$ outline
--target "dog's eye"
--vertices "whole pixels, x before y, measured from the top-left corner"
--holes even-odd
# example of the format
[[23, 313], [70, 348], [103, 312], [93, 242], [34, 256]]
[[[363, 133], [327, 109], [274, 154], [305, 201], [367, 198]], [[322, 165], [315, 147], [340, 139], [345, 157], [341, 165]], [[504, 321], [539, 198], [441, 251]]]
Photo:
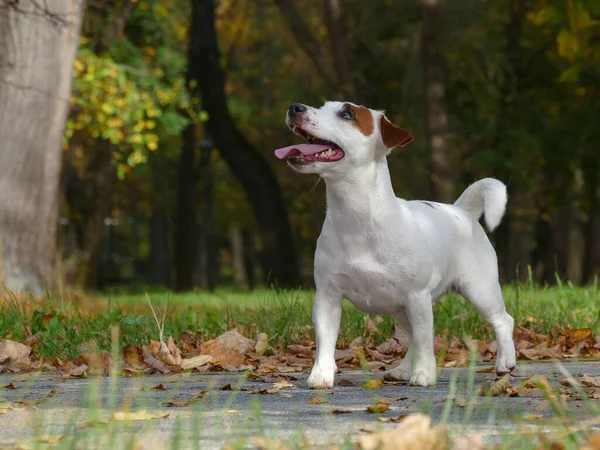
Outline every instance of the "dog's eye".
[[349, 110], [344, 110], [339, 113], [339, 117], [345, 120], [355, 120], [354, 114], [353, 114], [352, 110], [351, 110], [347, 109]]

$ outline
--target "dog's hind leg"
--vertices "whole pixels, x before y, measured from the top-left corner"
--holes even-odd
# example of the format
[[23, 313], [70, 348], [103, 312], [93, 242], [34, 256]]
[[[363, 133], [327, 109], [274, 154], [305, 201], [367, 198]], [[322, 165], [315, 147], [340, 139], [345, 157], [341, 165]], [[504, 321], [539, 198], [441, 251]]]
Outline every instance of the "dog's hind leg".
[[341, 321], [342, 307], [342, 298], [341, 294], [326, 293], [321, 290], [317, 289], [313, 309], [313, 321], [316, 333], [316, 360], [308, 380], [308, 384], [309, 388], [332, 388], [337, 367], [335, 361], [335, 348]]
[[406, 331], [409, 337], [409, 345], [406, 354], [398, 366], [384, 374], [384, 379], [389, 380], [410, 380], [412, 373], [412, 360], [413, 356], [412, 345], [412, 330], [405, 310], [404, 309], [396, 315], [396, 318], [400, 327]]
[[496, 280], [487, 281], [481, 278], [473, 278], [467, 283], [463, 284], [460, 289], [461, 294], [472, 304], [481, 315], [485, 321], [491, 324], [495, 331], [498, 348], [495, 367], [498, 374], [503, 374], [511, 372], [516, 366], [516, 357], [513, 336], [514, 319], [507, 313], [499, 282]]

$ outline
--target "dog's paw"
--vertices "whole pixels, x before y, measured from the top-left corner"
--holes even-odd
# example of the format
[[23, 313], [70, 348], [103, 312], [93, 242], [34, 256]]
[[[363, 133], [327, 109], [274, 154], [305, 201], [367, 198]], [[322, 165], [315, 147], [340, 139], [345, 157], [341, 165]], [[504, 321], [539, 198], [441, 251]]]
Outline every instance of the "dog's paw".
[[497, 355], [497, 358], [495, 366], [496, 373], [499, 375], [503, 375], [512, 372], [516, 367], [516, 357], [513, 349], [513, 352], [508, 354], [501, 354]]
[[435, 357], [431, 357], [416, 363], [414, 369], [410, 378], [410, 384], [414, 386], [423, 386], [423, 387], [436, 384], [437, 378], [437, 370]]
[[392, 369], [384, 374], [384, 379], [391, 381], [405, 381], [410, 380], [411, 376], [411, 372], [410, 361], [406, 362], [404, 360], [396, 367]]
[[335, 368], [322, 368], [318, 366], [314, 366], [307, 382], [310, 389], [329, 389], [333, 387], [334, 377], [336, 370]]

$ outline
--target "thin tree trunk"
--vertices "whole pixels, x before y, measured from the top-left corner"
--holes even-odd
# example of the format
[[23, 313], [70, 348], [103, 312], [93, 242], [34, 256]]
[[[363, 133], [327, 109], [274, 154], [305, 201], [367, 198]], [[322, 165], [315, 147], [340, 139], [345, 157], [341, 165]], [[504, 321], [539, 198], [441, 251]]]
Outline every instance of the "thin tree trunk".
[[246, 273], [244, 249], [243, 235], [238, 225], [235, 222], [230, 224], [229, 231], [229, 237], [231, 248], [234, 283], [238, 286], [243, 287], [248, 287], [247, 273]]
[[207, 133], [212, 137], [226, 162], [243, 187], [253, 207], [260, 231], [263, 252], [270, 276], [269, 282], [277, 282], [280, 286], [298, 287], [298, 268], [295, 249], [293, 245], [287, 214], [279, 186], [269, 165], [249, 143], [235, 125], [228, 109], [224, 83], [224, 78], [221, 68], [214, 21], [214, 2], [210, 0], [192, 0], [192, 21], [190, 29], [190, 69], [197, 79], [203, 107], [207, 111], [209, 118], [206, 124]]
[[243, 242], [243, 246], [244, 262], [247, 282], [249, 290], [253, 290], [255, 286], [255, 269], [256, 265], [254, 247], [254, 238], [253, 233], [247, 229], [242, 232]]
[[421, 56], [424, 80], [427, 143], [429, 148], [432, 190], [435, 198], [442, 202], [451, 203], [456, 199], [454, 182], [450, 158], [448, 154], [446, 130], [448, 119], [445, 98], [445, 62], [442, 45], [442, 0], [420, 0], [422, 15], [421, 50]]
[[325, 15], [328, 28], [335, 71], [343, 99], [353, 102], [359, 102], [358, 93], [354, 80], [352, 76], [353, 73], [350, 67], [350, 51], [344, 19], [340, 0], [324, 0]]
[[112, 195], [116, 180], [116, 168], [112, 160], [113, 145], [109, 142], [104, 140], [97, 140], [93, 159], [89, 167], [91, 192], [89, 198], [92, 204], [91, 212], [86, 222], [83, 234], [82, 250], [80, 271], [78, 277], [78, 284], [90, 288], [97, 287], [98, 264], [106, 229], [105, 220], [110, 214], [112, 203]]
[[175, 241], [175, 257], [176, 279], [175, 288], [178, 292], [192, 289], [194, 284], [194, 272], [196, 267], [197, 233], [196, 213], [197, 209], [197, 187], [195, 169], [196, 165], [195, 148], [196, 140], [194, 124], [189, 124], [182, 133], [182, 147], [180, 159], [177, 219]]
[[83, 3], [79, 0], [46, 0], [43, 6], [30, 0], [21, 0], [13, 5], [9, 2], [1, 2], [0, 21], [0, 137], [0, 274], [11, 289], [41, 293], [45, 287], [51, 285], [55, 276], [57, 226], [59, 207], [59, 192], [62, 152], [61, 144], [70, 103], [71, 81], [73, 62], [78, 46]]
[[166, 286], [168, 283], [167, 260], [167, 217], [164, 208], [160, 205], [155, 204], [150, 223], [150, 262], [151, 266], [150, 273], [150, 282], [155, 285]]

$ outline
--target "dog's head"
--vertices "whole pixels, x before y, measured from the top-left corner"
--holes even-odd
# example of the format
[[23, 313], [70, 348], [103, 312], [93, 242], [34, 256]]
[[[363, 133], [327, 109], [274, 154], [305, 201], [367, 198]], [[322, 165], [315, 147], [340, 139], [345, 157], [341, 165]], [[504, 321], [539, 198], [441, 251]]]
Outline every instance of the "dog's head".
[[413, 140], [412, 134], [392, 124], [385, 116], [383, 112], [374, 110], [347, 102], [327, 102], [319, 109], [301, 104], [292, 104], [286, 114], [286, 122], [292, 131], [307, 140], [308, 144], [298, 144], [276, 150], [275, 155], [280, 159], [287, 159], [290, 166], [295, 170], [302, 173], [317, 173], [321, 175], [332, 175], [345, 173], [348, 168], [362, 166], [386, 155], [396, 146], [404, 146]]

